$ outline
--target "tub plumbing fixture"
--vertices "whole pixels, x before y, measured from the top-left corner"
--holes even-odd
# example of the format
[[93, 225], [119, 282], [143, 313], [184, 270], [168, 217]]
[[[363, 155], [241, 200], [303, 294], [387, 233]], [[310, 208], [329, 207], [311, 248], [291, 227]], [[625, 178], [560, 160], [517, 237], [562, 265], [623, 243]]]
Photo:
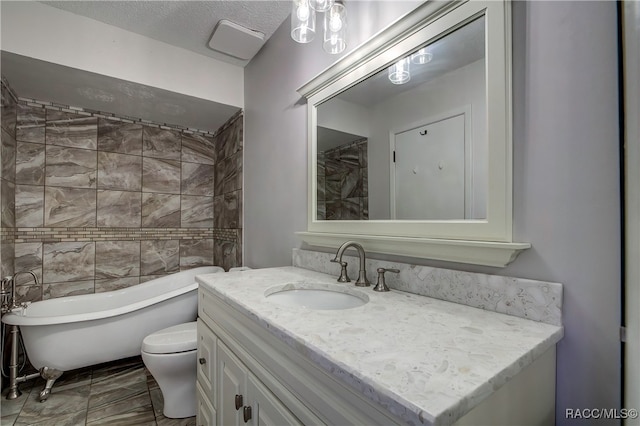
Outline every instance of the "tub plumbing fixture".
[[[344, 275], [346, 276], [346, 263], [342, 261], [342, 257], [344, 252], [347, 248], [352, 247], [356, 249], [358, 253], [359, 259], [359, 275], [354, 285], [362, 287], [371, 285], [366, 276], [365, 264], [366, 262], [366, 255], [364, 249], [361, 244], [354, 241], [347, 241], [340, 246], [337, 252], [335, 258], [331, 261], [339, 263], [343, 266]], [[338, 280], [339, 282], [342, 277], [343, 279], [343, 274], [341, 272], [341, 276]]]
[[35, 285], [39, 285], [37, 277], [33, 272], [29, 271], [23, 271], [15, 273], [13, 276], [8, 276], [2, 279], [1, 283], [2, 313], [6, 313], [11, 311], [16, 308], [24, 307], [26, 304], [17, 304], [16, 283], [16, 279], [18, 275], [23, 274], [30, 274], [33, 278]]
[[12, 281], [12, 276], [8, 276], [1, 279], [0, 284], [1, 285], [0, 292], [0, 305], [2, 314], [10, 311], [12, 295], [11, 291]]
[[[19, 341], [19, 329], [17, 325], [9, 325], [9, 331], [11, 339], [11, 346], [9, 370], [9, 390], [6, 398], [10, 400], [18, 398], [22, 393], [18, 388], [18, 384], [41, 376], [41, 372], [26, 375], [19, 377], [19, 349], [18, 345]], [[20, 274], [28, 273], [32, 276], [36, 285], [38, 285], [38, 281], [36, 275], [30, 271], [24, 271], [2, 279], [2, 314], [6, 313], [18, 308], [24, 307], [26, 305], [17, 303], [16, 286], [16, 277]], [[10, 296], [8, 295], [9, 287], [11, 287], [11, 292]]]

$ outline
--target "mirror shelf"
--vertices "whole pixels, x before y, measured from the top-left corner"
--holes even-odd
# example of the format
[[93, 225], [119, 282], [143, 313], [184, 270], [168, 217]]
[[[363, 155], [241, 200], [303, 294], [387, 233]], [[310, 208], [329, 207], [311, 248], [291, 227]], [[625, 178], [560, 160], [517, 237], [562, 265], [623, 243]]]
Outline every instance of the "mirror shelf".
[[[424, 3], [358, 47], [300, 88], [298, 92], [308, 100], [308, 214], [307, 231], [297, 233], [309, 246], [336, 247], [347, 239], [357, 240], [370, 252], [502, 267], [510, 262], [531, 244], [512, 241], [511, 40], [511, 1], [454, 1]], [[444, 110], [464, 111], [464, 119], [452, 120], [449, 134], [465, 136], [455, 139], [459, 147], [455, 158], [450, 153], [451, 139], [440, 140], [444, 160], [431, 165], [412, 163], [404, 174], [400, 174], [395, 151], [399, 138], [410, 131], [424, 135], [432, 131], [427, 117], [442, 116]], [[431, 75], [429, 81], [417, 83], [413, 70], [410, 90], [391, 94], [386, 76], [391, 66], [424, 51], [433, 52], [434, 60], [431, 68], [422, 67], [422, 73]], [[428, 93], [447, 85], [456, 87], [458, 91], [450, 97], [457, 105], [447, 105], [431, 92], [431, 98], [441, 111], [431, 112], [423, 100], [411, 99], [419, 92]], [[389, 108], [401, 98], [413, 102], [412, 118], [402, 117], [403, 122], [381, 123], [380, 117], [389, 116]], [[417, 182], [433, 182], [445, 175], [442, 169], [447, 170], [449, 182], [452, 175], [461, 189], [443, 203], [442, 196], [454, 192], [437, 184], [415, 190], [411, 180], [417, 174]], [[346, 188], [336, 188], [336, 173], [342, 173], [342, 186], [348, 176], [357, 193], [351, 192], [348, 199], [339, 199]], [[351, 135], [351, 141], [340, 145], [327, 144], [325, 134]], [[463, 90], [461, 84], [451, 84], [451, 75], [461, 75], [464, 68], [466, 83], [472, 80], [479, 84]], [[341, 115], [363, 121], [350, 120], [348, 127], [356, 131], [340, 129], [335, 119]], [[373, 82], [385, 80], [387, 86], [377, 98], [372, 93]], [[431, 212], [432, 204], [455, 204], [453, 209]], [[349, 169], [336, 170], [343, 154]], [[437, 67], [455, 64], [435, 77]], [[421, 154], [427, 160], [441, 153], [430, 148], [431, 155]], [[451, 51], [453, 59], [437, 55]], [[414, 146], [425, 146], [425, 140], [413, 142]], [[408, 215], [395, 213], [408, 211], [406, 205], [412, 205]], [[475, 46], [475, 53], [469, 53], [468, 46]], [[359, 152], [359, 165], [352, 165]], [[353, 167], [360, 168], [354, 178]], [[413, 161], [417, 156], [403, 156]], [[368, 115], [370, 122], [361, 118]], [[324, 124], [333, 121], [333, 127]]]
[[337, 248], [347, 240], [353, 240], [361, 243], [367, 252], [411, 257], [496, 267], [503, 267], [510, 263], [523, 251], [531, 247], [530, 243], [509, 243], [486, 241], [455, 240], [388, 236], [341, 233], [309, 232], [297, 232], [296, 234], [305, 242], [311, 246]]

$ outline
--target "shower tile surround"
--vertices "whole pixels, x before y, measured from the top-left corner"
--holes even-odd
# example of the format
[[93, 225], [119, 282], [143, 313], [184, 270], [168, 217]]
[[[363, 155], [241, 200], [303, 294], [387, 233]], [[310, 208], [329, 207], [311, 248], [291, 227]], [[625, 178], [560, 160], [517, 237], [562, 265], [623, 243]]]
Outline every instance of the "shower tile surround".
[[368, 220], [368, 139], [364, 138], [318, 153], [317, 164], [317, 220]]
[[[452, 270], [371, 259], [367, 259], [366, 266], [367, 275], [373, 286], [377, 278], [376, 268], [395, 268], [400, 270], [399, 274], [385, 273], [386, 284], [392, 289], [429, 297], [514, 316], [558, 326], [562, 326], [562, 284], [557, 283]], [[333, 275], [339, 276], [339, 266], [329, 261], [335, 257], [335, 253], [328, 253], [293, 248], [292, 260], [293, 266]], [[348, 263], [348, 275], [353, 278], [358, 276], [359, 257], [346, 255], [342, 259]]]
[[15, 248], [13, 235], [15, 230], [16, 161], [17, 157], [16, 131], [17, 111], [18, 102], [16, 95], [12, 92], [11, 88], [2, 81], [1, 90], [1, 109], [0, 113], [1, 119], [0, 150], [1, 150], [0, 161], [0, 255], [1, 266], [0, 271], [2, 277], [14, 274], [14, 268]]
[[242, 265], [242, 113], [238, 113], [213, 134], [183, 127], [157, 124], [137, 119], [16, 97], [4, 78], [2, 84], [2, 172], [1, 176], [2, 222], [2, 276], [18, 271], [32, 271], [38, 276], [41, 286], [33, 286], [26, 276], [19, 277], [17, 289], [19, 301], [33, 301], [69, 295], [107, 291], [138, 284], [163, 275], [194, 267], [214, 264], [228, 268]]

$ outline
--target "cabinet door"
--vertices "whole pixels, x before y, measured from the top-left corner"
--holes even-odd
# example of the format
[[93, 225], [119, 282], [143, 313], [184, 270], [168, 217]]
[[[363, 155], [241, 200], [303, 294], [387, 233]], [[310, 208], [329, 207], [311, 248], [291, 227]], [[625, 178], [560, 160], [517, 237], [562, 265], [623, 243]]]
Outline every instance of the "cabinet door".
[[216, 344], [217, 338], [210, 329], [206, 326], [202, 320], [198, 319], [197, 332], [198, 344], [197, 355], [198, 359], [197, 370], [197, 379], [211, 405], [215, 408], [217, 399], [216, 390]]
[[[249, 405], [246, 398], [247, 380], [247, 370], [238, 358], [223, 344], [219, 342], [217, 350], [218, 366], [217, 374], [218, 386], [218, 403], [217, 407], [218, 419], [218, 424], [225, 426], [238, 425], [244, 425], [243, 414], [243, 407]], [[241, 398], [242, 402], [238, 400], [239, 408], [236, 410], [236, 400]]]
[[273, 426], [296, 425], [303, 425], [265, 386], [249, 372], [247, 383], [247, 399], [251, 405], [252, 413], [252, 425], [257, 426]]
[[209, 398], [206, 393], [203, 389], [199, 382], [196, 385], [198, 395], [196, 421], [196, 426], [216, 426], [216, 412], [211, 403]]

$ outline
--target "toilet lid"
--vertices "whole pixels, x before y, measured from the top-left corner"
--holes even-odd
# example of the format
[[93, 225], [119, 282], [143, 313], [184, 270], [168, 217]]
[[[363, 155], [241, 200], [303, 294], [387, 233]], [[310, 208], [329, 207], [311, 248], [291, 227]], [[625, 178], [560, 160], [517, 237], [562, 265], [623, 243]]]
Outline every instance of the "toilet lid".
[[189, 322], [163, 329], [153, 333], [145, 337], [142, 343], [142, 351], [147, 353], [160, 354], [178, 353], [197, 349], [197, 322]]

